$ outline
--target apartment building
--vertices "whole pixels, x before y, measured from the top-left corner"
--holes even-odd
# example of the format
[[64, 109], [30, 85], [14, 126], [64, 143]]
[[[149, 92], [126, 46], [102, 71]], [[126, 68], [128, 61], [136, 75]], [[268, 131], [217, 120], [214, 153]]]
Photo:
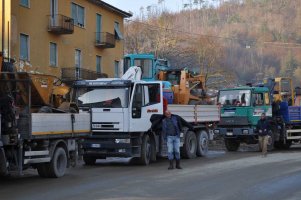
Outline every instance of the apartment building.
[[26, 67], [34, 71], [61, 76], [61, 70], [71, 70], [72, 74], [80, 78], [82, 69], [94, 71], [107, 74], [110, 78], [118, 75], [118, 63], [123, 56], [123, 23], [124, 19], [132, 15], [100, 0], [12, 0], [11, 3], [11, 58], [15, 59], [20, 70]]

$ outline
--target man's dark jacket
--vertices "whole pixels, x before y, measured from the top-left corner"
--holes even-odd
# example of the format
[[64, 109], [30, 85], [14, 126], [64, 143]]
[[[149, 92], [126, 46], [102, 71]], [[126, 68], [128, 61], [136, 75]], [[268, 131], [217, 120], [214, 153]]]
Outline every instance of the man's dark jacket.
[[[163, 121], [165, 118], [165, 116], [163, 115], [159, 115], [156, 114], [152, 115], [150, 120], [152, 123], [152, 130], [157, 131], [163, 131]], [[193, 130], [193, 126], [186, 121], [181, 117], [177, 115], [172, 114], [172, 116], [176, 117], [178, 123], [178, 127], [181, 132], [183, 127], [188, 127], [189, 130]], [[164, 135], [164, 138], [166, 138], [166, 135]]]
[[258, 120], [258, 122], [256, 128], [257, 131], [259, 136], [265, 136], [269, 134], [270, 127], [269, 123], [267, 119], [262, 119]]

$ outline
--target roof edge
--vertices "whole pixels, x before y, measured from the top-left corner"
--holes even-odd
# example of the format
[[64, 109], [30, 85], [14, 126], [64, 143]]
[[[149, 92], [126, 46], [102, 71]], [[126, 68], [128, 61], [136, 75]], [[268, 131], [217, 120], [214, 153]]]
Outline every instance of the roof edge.
[[124, 18], [128, 18], [134, 16], [131, 13], [127, 12], [124, 11], [107, 3], [101, 0], [88, 0], [88, 1], [101, 7], [103, 7], [108, 10], [112, 11], [124, 17]]

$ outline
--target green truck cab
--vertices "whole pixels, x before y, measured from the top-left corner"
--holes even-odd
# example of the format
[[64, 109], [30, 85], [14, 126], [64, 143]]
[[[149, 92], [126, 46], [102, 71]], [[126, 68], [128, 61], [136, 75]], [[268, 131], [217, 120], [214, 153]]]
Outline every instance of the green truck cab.
[[246, 87], [241, 87], [226, 89], [219, 90], [218, 103], [221, 107], [221, 119], [217, 127], [214, 131], [215, 134], [222, 135], [225, 140], [225, 145], [228, 151], [235, 151], [240, 147], [240, 143], [255, 144], [258, 142], [258, 138], [257, 134], [255, 130], [257, 122], [259, 119], [261, 114], [265, 112], [268, 117], [272, 117], [272, 111], [271, 100], [269, 90], [267, 87], [252, 87], [244, 86]]

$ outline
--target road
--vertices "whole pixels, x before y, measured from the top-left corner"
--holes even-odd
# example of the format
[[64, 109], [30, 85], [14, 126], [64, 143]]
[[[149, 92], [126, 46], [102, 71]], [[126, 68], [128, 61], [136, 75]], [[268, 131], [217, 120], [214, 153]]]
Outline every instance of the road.
[[84, 199], [89, 200], [95, 200], [102, 199], [115, 200], [119, 199], [126, 200], [169, 200], [173, 199], [232, 200], [242, 200], [247, 199], [258, 200], [262, 199], [285, 200], [297, 200], [301, 199], [301, 148], [295, 148], [288, 151], [275, 151], [270, 154], [266, 158], [262, 158], [258, 152], [247, 152], [243, 151], [232, 153], [221, 151], [210, 151], [209, 156], [188, 160], [182, 160], [183, 170], [167, 170], [168, 164], [166, 160], [162, 159], [148, 166], [136, 166], [128, 164], [127, 160], [123, 159], [111, 159], [107, 161], [99, 161], [96, 166], [87, 166], [81, 165], [68, 171], [65, 177], [58, 179], [41, 179], [34, 170], [30, 170], [22, 177], [10, 177], [0, 180], [0, 200], [7, 200], [19, 199], [26, 200], [48, 200], [65, 199], [80, 200]]

